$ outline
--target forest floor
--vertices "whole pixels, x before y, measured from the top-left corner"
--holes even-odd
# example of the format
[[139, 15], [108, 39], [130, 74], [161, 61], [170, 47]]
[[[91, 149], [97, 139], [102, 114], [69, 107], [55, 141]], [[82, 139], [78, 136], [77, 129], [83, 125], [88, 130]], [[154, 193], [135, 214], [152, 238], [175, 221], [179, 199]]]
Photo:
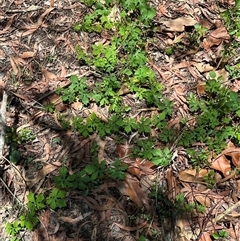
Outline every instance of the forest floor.
[[[45, 208], [36, 213], [39, 222], [32, 231], [24, 230], [19, 233], [18, 239], [38, 241], [119, 240], [125, 241], [164, 240], [185, 241], [240, 240], [240, 181], [237, 168], [240, 150], [230, 142], [212, 160], [216, 161], [216, 165], [195, 168], [183, 145], [177, 143], [183, 132], [182, 120], [190, 117], [191, 113], [187, 98], [192, 91], [197, 97], [205, 94], [204, 84], [209, 77], [209, 72], [214, 71], [222, 80], [226, 87], [234, 92], [239, 90], [239, 82], [237, 78], [230, 81], [221, 52], [230, 40], [230, 36], [223, 22], [220, 12], [235, 5], [233, 1], [219, 1], [211, 0], [207, 2], [199, 0], [183, 1], [172, 0], [168, 1], [154, 0], [150, 2], [156, 11], [154, 22], [155, 31], [149, 36], [145, 48], [148, 58], [148, 66], [155, 72], [156, 80], [164, 86], [163, 96], [173, 103], [173, 111], [167, 125], [175, 130], [166, 135], [175, 135], [168, 143], [159, 141], [155, 146], [161, 149], [167, 147], [170, 152], [169, 165], [156, 167], [151, 161], [128, 156], [136, 140], [147, 137], [135, 132], [121, 133], [124, 141], [119, 144], [116, 133], [102, 137], [96, 132], [84, 135], [71, 128], [62, 128], [62, 117], [70, 122], [75, 116], [88, 117], [93, 113], [106, 124], [109, 118], [108, 107], [91, 102], [86, 105], [79, 100], [71, 103], [64, 102], [57, 91], [58, 87], [69, 88], [71, 75], [86, 77], [89, 85], [101, 79], [101, 74], [78, 59], [76, 45], [87, 51], [94, 43], [108, 44], [111, 38], [108, 33], [95, 34], [88, 32], [74, 31], [74, 26], [82, 22], [85, 15], [93, 10], [76, 0], [43, 1], [39, 0], [0, 0], [0, 79], [1, 95], [7, 95], [6, 126], [7, 137], [0, 168], [0, 241], [11, 240], [6, 231], [6, 222], [11, 223], [18, 219], [27, 204], [30, 192], [36, 195], [48, 193], [55, 188], [54, 177], [59, 175], [59, 171], [62, 166], [67, 167], [69, 174], [74, 174], [91, 163], [92, 149], [96, 152], [99, 162], [106, 160], [108, 164], [113, 160], [119, 158], [129, 165], [125, 180], [104, 180], [100, 185], [85, 192], [75, 189], [66, 189], [66, 207], [55, 209]], [[158, 113], [158, 109], [147, 105], [144, 99], [140, 100], [122, 86], [120, 94], [126, 106], [132, 107], [129, 115], [139, 121]], [[155, 198], [149, 196], [154, 185], [162, 190], [161, 195]], [[205, 207], [204, 211], [195, 210], [187, 211], [194, 203], [199, 207]], [[156, 130], [152, 128], [148, 136], [156, 136]], [[195, 147], [202, 148], [206, 144], [195, 142]], [[14, 151], [17, 157], [10, 160]], [[193, 42], [189, 41], [189, 36], [194, 38]], [[183, 199], [178, 201], [179, 193]], [[199, 30], [193, 26], [200, 26]]]

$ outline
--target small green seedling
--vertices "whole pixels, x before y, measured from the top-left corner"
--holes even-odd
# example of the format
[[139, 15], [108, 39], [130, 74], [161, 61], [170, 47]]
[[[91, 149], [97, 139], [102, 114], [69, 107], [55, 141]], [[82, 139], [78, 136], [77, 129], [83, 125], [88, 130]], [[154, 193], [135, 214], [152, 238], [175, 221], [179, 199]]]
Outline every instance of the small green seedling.
[[65, 195], [66, 197], [66, 192], [62, 190], [60, 190], [56, 188], [55, 187], [46, 199], [46, 203], [51, 209], [55, 210], [57, 208], [61, 208], [66, 207], [67, 203], [66, 205]]
[[207, 184], [208, 188], [213, 188], [214, 184], [215, 186], [215, 181], [214, 177], [215, 173], [214, 170], [210, 170], [207, 174], [207, 175], [203, 177], [203, 179]]
[[224, 240], [228, 240], [226, 238], [230, 237], [229, 236], [228, 232], [224, 230], [220, 230], [218, 231], [213, 233], [212, 236], [214, 239], [215, 240], [223, 241]]
[[40, 194], [36, 196], [35, 197], [34, 193], [30, 192], [28, 195], [28, 201], [27, 205], [28, 209], [32, 212], [36, 212], [44, 208], [45, 206], [45, 198], [43, 194]]
[[19, 221], [15, 221], [15, 222], [11, 224], [11, 223], [8, 222], [6, 225], [6, 233], [11, 236], [11, 241], [19, 241], [21, 240], [17, 238], [18, 233], [20, 232], [22, 228]]
[[50, 104], [45, 105], [44, 110], [45, 108], [45, 111], [50, 113], [54, 113], [55, 109], [55, 105], [52, 103], [48, 103]]

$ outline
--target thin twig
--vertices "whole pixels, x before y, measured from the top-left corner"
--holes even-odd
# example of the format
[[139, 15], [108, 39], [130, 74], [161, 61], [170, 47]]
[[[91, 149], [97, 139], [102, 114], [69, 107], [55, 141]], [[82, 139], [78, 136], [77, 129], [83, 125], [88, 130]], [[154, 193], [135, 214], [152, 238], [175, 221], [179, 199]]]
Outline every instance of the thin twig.
[[0, 176], [0, 180], [5, 187], [15, 200], [17, 200], [18, 204], [19, 204], [24, 207], [24, 203], [18, 199], [18, 198], [9, 188], [2, 178]]

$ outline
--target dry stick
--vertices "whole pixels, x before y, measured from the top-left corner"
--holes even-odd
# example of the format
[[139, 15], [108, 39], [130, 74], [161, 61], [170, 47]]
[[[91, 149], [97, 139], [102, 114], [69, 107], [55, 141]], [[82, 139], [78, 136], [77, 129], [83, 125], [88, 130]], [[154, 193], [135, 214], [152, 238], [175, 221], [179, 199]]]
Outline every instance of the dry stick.
[[207, 225], [207, 227], [212, 226], [210, 225], [215, 224], [227, 215], [229, 214], [240, 206], [240, 201], [239, 201], [233, 205], [226, 210], [222, 213], [218, 215], [215, 219], [213, 219], [211, 223]]
[[3, 91], [2, 104], [1, 103], [0, 116], [1, 123], [0, 140], [0, 161], [2, 161], [3, 157], [3, 152], [5, 141], [6, 122], [6, 111], [7, 101], [7, 97], [8, 97], [5, 91]]
[[15, 200], [16, 199], [19, 205], [24, 206], [23, 202], [19, 200], [17, 196], [11, 191], [3, 179], [0, 177], [0, 180], [5, 187], [12, 196]]

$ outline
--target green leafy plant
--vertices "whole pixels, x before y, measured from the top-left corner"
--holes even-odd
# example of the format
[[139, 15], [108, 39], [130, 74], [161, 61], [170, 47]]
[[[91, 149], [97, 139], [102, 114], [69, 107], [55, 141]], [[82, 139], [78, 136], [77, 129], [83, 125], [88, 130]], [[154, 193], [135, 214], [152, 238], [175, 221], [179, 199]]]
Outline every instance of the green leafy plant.
[[22, 128], [18, 133], [18, 142], [19, 144], [23, 142], [27, 142], [35, 139], [35, 137], [32, 133], [32, 131], [28, 128]]
[[20, 161], [21, 157], [21, 155], [19, 151], [16, 143], [14, 142], [13, 141], [10, 145], [9, 152], [9, 159], [12, 163], [16, 164]]
[[232, 38], [238, 38], [240, 35], [240, 26], [239, 22], [240, 4], [239, 0], [236, 0], [235, 3], [235, 4], [232, 8], [228, 9], [223, 12], [222, 16], [225, 22], [225, 24], [227, 28], [230, 35], [234, 37]]
[[59, 172], [59, 176], [54, 176], [54, 181], [57, 187], [64, 189], [69, 188], [78, 189], [86, 193], [92, 188], [99, 186], [103, 181], [107, 179], [120, 180], [125, 180], [125, 171], [127, 170], [128, 166], [120, 161], [121, 160], [117, 160], [111, 165], [107, 166], [106, 161], [99, 162], [97, 158], [93, 157], [92, 159], [92, 163], [87, 164], [82, 170], [74, 174], [69, 175], [68, 169], [64, 166], [60, 168]]
[[214, 170], [210, 170], [207, 174], [207, 175], [203, 177], [203, 179], [207, 184], [208, 188], [213, 188], [213, 187], [215, 184], [214, 174], [215, 174]]
[[[204, 165], [203, 159], [205, 154], [205, 161], [207, 158], [207, 151], [213, 151], [213, 149], [215, 153], [220, 153], [225, 146], [226, 142], [229, 138], [237, 139], [238, 127], [234, 122], [234, 118], [240, 114], [239, 107], [240, 100], [238, 94], [230, 90], [222, 84], [222, 77], [216, 77], [216, 72], [209, 72], [209, 78], [206, 83], [205, 90], [205, 96], [201, 98], [197, 97], [191, 92], [188, 99], [189, 106], [191, 111], [196, 117], [196, 125], [191, 130], [187, 130], [187, 129], [183, 132], [180, 140], [180, 144], [188, 148], [189, 154], [193, 157], [192, 161], [196, 164], [197, 160]], [[195, 155], [193, 150], [191, 152], [189, 148], [193, 142], [197, 142], [206, 143], [207, 149], [205, 149], [199, 157], [199, 150]]]
[[152, 140], [144, 140], [138, 141], [136, 145], [134, 146], [132, 150], [132, 154], [142, 158], [145, 159], [152, 161], [156, 166], [168, 166], [171, 161], [172, 155], [170, 151], [167, 147], [163, 149], [155, 148], [155, 143], [154, 145], [155, 140], [154, 139]]
[[214, 239], [215, 240], [227, 240], [225, 239], [229, 237], [229, 236], [228, 232], [224, 230], [220, 230], [218, 231], [213, 233], [212, 236]]
[[125, 178], [126, 173], [125, 175], [125, 173], [128, 168], [128, 165], [124, 163], [122, 163], [120, 159], [116, 159], [118, 160], [115, 160], [108, 170], [107, 172], [113, 180], [124, 180]]
[[28, 196], [28, 201], [27, 205], [28, 209], [32, 212], [35, 212], [40, 210], [44, 208], [45, 207], [44, 200], [45, 199], [43, 194], [40, 194], [36, 196], [31, 192], [30, 192]]
[[91, 97], [91, 95], [89, 92], [88, 86], [87, 86], [86, 82], [86, 78], [84, 77], [80, 79], [75, 75], [74, 75], [70, 77], [70, 79], [71, 83], [68, 89], [66, 89], [58, 88], [57, 92], [58, 94], [62, 94], [62, 97], [63, 101], [68, 101], [66, 102], [73, 103], [76, 99], [76, 98], [80, 99], [83, 103], [84, 105], [88, 105]]
[[190, 39], [191, 43], [195, 44], [194, 43], [200, 44], [200, 43], [205, 35], [207, 31], [207, 28], [206, 28], [199, 24], [195, 24], [194, 27], [194, 32], [190, 35]]
[[35, 137], [32, 133], [32, 131], [28, 128], [23, 128], [18, 132], [17, 133], [14, 127], [6, 127], [6, 143], [8, 144], [13, 142], [17, 144], [22, 144], [22, 143], [31, 141], [35, 139]]
[[33, 211], [29, 211], [31, 212], [25, 212], [27, 213], [23, 214], [19, 217], [19, 221], [22, 228], [26, 228], [31, 231], [35, 227], [39, 220], [38, 219], [36, 216], [36, 213]]
[[65, 201], [66, 192], [58, 189], [54, 188], [50, 194], [45, 198], [44, 194], [43, 193], [36, 195], [34, 193], [30, 192], [27, 197], [28, 198], [28, 202], [25, 209], [22, 213], [17, 220], [12, 223], [7, 222], [6, 227], [6, 231], [11, 237], [11, 241], [16, 241], [20, 240], [18, 237], [21, 230], [27, 229], [32, 231], [39, 221], [38, 217], [37, 219], [38, 212], [42, 210], [48, 206], [53, 209], [65, 207], [66, 205], [66, 199]]
[[54, 113], [55, 109], [55, 105], [52, 103], [48, 103], [50, 104], [45, 105], [44, 110], [45, 108], [45, 111], [50, 113]]
[[231, 79], [234, 79], [239, 78], [240, 74], [240, 63], [235, 64], [237, 65], [227, 64], [225, 67], [229, 74]]
[[18, 235], [22, 228], [19, 221], [16, 221], [12, 223], [7, 222], [9, 223], [6, 224], [6, 233], [11, 236], [11, 241], [19, 241], [21, 240], [17, 238]]
[[62, 190], [56, 189], [58, 188], [54, 188], [46, 199], [46, 203], [51, 209], [55, 210], [57, 208], [62, 208], [67, 206], [65, 198], [66, 194], [66, 192]]

